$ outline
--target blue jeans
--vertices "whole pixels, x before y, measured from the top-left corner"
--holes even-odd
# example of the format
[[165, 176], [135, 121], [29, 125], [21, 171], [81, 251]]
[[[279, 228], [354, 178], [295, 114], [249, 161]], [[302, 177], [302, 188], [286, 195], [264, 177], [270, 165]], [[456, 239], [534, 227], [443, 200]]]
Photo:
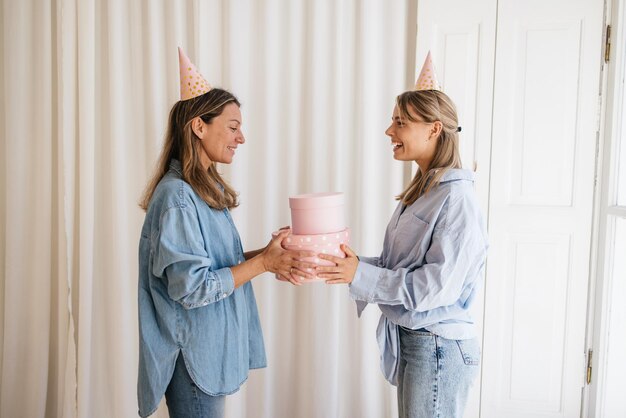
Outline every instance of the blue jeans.
[[480, 356], [480, 347], [477, 339], [459, 340], [446, 339], [424, 330], [410, 330], [400, 327], [400, 353], [397, 396], [398, 397], [399, 418], [462, 418], [469, 390], [478, 373]]
[[170, 418], [224, 418], [225, 396], [212, 396], [205, 393], [197, 387], [189, 375], [184, 362], [182, 353], [179, 353], [173, 375], [165, 394], [166, 401], [169, 412]]

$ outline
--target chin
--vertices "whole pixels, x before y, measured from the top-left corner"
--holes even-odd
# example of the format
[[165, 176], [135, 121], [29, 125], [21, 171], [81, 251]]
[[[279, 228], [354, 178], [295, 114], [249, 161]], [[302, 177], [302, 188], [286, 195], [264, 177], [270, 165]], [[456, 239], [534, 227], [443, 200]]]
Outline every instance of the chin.
[[228, 164], [232, 163], [233, 159], [234, 156], [225, 154], [213, 160], [215, 163], [224, 164]]

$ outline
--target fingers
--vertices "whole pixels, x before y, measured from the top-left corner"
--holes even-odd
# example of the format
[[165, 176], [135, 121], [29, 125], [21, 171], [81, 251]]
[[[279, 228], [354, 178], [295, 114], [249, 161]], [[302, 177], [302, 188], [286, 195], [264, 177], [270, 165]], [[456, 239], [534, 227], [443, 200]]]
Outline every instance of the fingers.
[[288, 235], [289, 235], [290, 231], [291, 231], [290, 227], [286, 226], [288, 227], [284, 227], [280, 229], [279, 228], [279, 232], [277, 236], [281, 236], [284, 237]]
[[281, 271], [280, 273], [276, 273], [277, 276], [281, 276], [284, 280], [282, 281], [287, 281], [293, 284], [294, 285], [300, 285], [302, 282], [303, 277], [299, 277], [300, 272], [297, 270], [292, 268], [286, 271]]
[[301, 280], [298, 279], [292, 276], [293, 277], [290, 277], [288, 281], [293, 285], [296, 286], [302, 286], [302, 284]]
[[327, 254], [324, 254], [322, 253], [317, 255], [318, 258], [332, 262], [336, 264], [337, 265], [345, 259]]
[[275, 276], [276, 279], [280, 281], [286, 281], [284, 282], [288, 281], [288, 279], [282, 275], [278, 273], [276, 273]]
[[335, 264], [334, 266], [320, 266], [316, 267], [316, 273], [318, 278], [325, 279], [326, 284], [347, 284], [351, 283], [355, 275], [358, 265], [358, 259], [355, 253], [346, 245], [342, 244], [340, 248], [347, 256], [344, 258], [323, 254], [317, 256], [321, 259], [329, 261]]
[[323, 279], [335, 280], [344, 279], [346, 278], [346, 276], [340, 272], [336, 272], [338, 273], [318, 273], [317, 276], [318, 278]]
[[298, 276], [289, 274], [286, 276], [282, 274], [276, 273], [275, 275], [276, 279], [280, 281], [289, 282], [294, 285], [297, 286], [301, 286], [303, 282]]
[[325, 281], [325, 283], [330, 285], [337, 284], [343, 284], [350, 283], [350, 281], [344, 278], [340, 278], [342, 279], [330, 279]]
[[314, 268], [305, 268], [292, 267], [288, 269], [291, 276], [298, 276], [301, 278], [306, 279], [310, 279], [314, 278]]
[[281, 229], [277, 235], [273, 238], [272, 239], [272, 243], [276, 242], [280, 245], [282, 244], [282, 240], [286, 238], [290, 233], [290, 229]]
[[341, 267], [338, 265], [334, 265], [336, 266], [317, 266], [315, 269], [316, 272], [321, 273], [338, 273], [342, 271]]
[[287, 250], [286, 252], [295, 260], [305, 258], [316, 257], [318, 254], [316, 252], [310, 251], [306, 251], [300, 250], [296, 251], [292, 250]]
[[341, 250], [345, 253], [347, 257], [357, 257], [356, 253], [347, 245], [345, 244], [341, 244], [340, 247]]
[[292, 262], [292, 266], [302, 271], [313, 271], [319, 266], [315, 263], [297, 260]]
[[288, 276], [288, 281], [292, 284], [296, 286], [301, 286], [303, 282], [303, 278], [294, 273], [290, 273]]
[[321, 259], [327, 260], [335, 263], [336, 264], [340, 264], [341, 261], [345, 261], [347, 257], [348, 258], [357, 257], [357, 256], [351, 248], [344, 244], [340, 244], [340, 248], [346, 255], [346, 257], [338, 257], [327, 254], [320, 254], [317, 256]]

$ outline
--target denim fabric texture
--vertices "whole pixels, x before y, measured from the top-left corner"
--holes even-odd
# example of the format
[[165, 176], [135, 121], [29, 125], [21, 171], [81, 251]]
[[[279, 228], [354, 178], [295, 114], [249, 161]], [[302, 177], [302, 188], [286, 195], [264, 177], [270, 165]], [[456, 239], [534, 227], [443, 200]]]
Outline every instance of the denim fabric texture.
[[398, 375], [398, 404], [399, 418], [462, 418], [470, 389], [478, 374], [479, 368], [480, 350], [477, 338], [462, 340], [449, 340], [431, 333], [423, 329], [419, 331], [408, 330], [401, 327], [399, 331], [400, 339], [400, 355]]
[[183, 355], [190, 378], [201, 391], [209, 395], [217, 396], [235, 393], [247, 378], [249, 369], [266, 367], [266, 358], [261, 328], [253, 289], [250, 281], [235, 290], [231, 267], [245, 260], [239, 235], [228, 210], [217, 210], [208, 206], [182, 178], [180, 164], [173, 160], [168, 172], [158, 185], [148, 207], [139, 244], [139, 279], [138, 288], [139, 339], [138, 403], [140, 417], [147, 417], [155, 411], [171, 380], [179, 354]]
[[212, 396], [205, 393], [198, 388], [189, 375], [182, 354], [178, 357], [172, 378], [165, 393], [166, 401], [170, 418], [223, 418], [225, 409], [225, 396]]
[[370, 303], [377, 304], [382, 312], [377, 332], [378, 343], [381, 351], [381, 368], [387, 380], [397, 386], [400, 346], [398, 330], [399, 325], [414, 330], [423, 328], [443, 338], [453, 340], [473, 339], [477, 335], [469, 311], [482, 283], [488, 245], [485, 223], [474, 192], [473, 183], [474, 175], [470, 170], [448, 169], [442, 177], [440, 184], [408, 206], [400, 202], [389, 223], [386, 231], [381, 256], [371, 258], [361, 256], [355, 276], [350, 286], [350, 296], [356, 301], [358, 315]]

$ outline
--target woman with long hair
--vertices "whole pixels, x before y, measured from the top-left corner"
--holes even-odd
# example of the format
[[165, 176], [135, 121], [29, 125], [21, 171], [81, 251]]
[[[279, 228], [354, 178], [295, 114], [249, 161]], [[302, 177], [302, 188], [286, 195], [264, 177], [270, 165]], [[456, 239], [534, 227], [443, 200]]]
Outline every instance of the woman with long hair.
[[473, 172], [462, 169], [458, 143], [459, 130], [455, 106], [447, 95], [434, 89], [405, 92], [397, 97], [391, 124], [385, 133], [390, 137], [394, 160], [417, 162], [418, 169], [411, 183], [397, 198], [399, 203], [387, 227], [381, 256], [372, 258], [358, 257], [349, 247], [344, 247], [347, 257], [343, 259], [322, 254], [317, 257], [335, 262], [335, 267], [317, 267], [318, 277], [325, 277], [330, 284], [349, 283], [349, 295], [356, 300], [359, 316], [367, 303], [377, 304], [382, 312], [377, 334], [381, 353], [382, 369], [388, 381], [397, 386], [398, 408], [400, 418], [462, 417], [469, 389], [477, 374], [480, 355], [479, 344], [469, 310], [478, 291], [486, 259], [487, 239], [483, 218], [473, 188]]
[[172, 106], [162, 152], [154, 174], [147, 186], [140, 203], [146, 214], [139, 245], [139, 361], [138, 392], [139, 414], [143, 418], [153, 414], [164, 394], [171, 418], [223, 417], [225, 396], [238, 390], [247, 378], [249, 369], [265, 367], [266, 359], [258, 311], [250, 280], [263, 272], [272, 272], [287, 278], [294, 284], [300, 284], [290, 272], [299, 268], [299, 276], [307, 276], [306, 269], [316, 266], [297, 260], [314, 254], [307, 252], [285, 251], [280, 242], [290, 232], [286, 229], [262, 249], [244, 253], [238, 232], [229, 212], [238, 205], [236, 192], [219, 174], [216, 163], [230, 164], [238, 147], [245, 143], [239, 100], [228, 91], [210, 87], [180, 50], [181, 68], [181, 100]]

